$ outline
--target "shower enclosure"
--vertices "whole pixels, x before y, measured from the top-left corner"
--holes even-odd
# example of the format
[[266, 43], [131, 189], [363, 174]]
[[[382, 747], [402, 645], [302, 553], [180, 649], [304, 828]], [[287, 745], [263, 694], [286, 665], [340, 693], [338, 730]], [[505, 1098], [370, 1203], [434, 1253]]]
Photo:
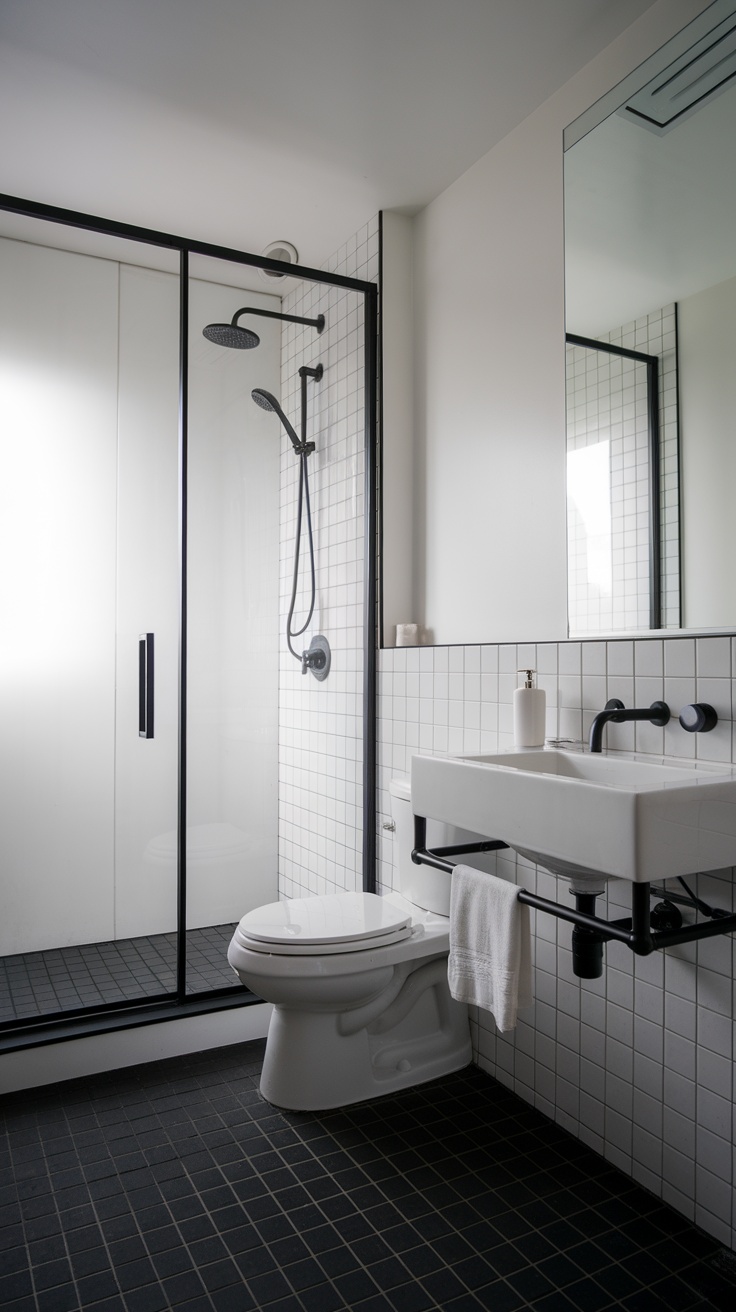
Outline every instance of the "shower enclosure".
[[[250, 999], [228, 969], [225, 953], [233, 925], [247, 910], [293, 891], [306, 878], [295, 869], [291, 828], [294, 790], [325, 774], [320, 725], [344, 716], [347, 689], [359, 694], [361, 715], [352, 811], [360, 842], [359, 858], [343, 857], [343, 886], [370, 886], [373, 864], [375, 285], [4, 197], [0, 216], [0, 1046], [9, 1047], [245, 1003]], [[296, 494], [293, 453], [273, 415], [252, 403], [253, 390], [270, 393], [298, 425], [299, 367], [312, 367], [325, 357], [324, 392], [312, 422], [317, 595], [313, 631], [331, 626], [333, 673], [323, 684], [305, 678], [283, 648]], [[361, 516], [360, 618], [331, 607], [332, 551], [342, 542], [329, 489], [342, 486], [349, 465]], [[360, 334], [361, 425], [345, 445], [340, 400], [334, 386], [347, 332]], [[243, 352], [202, 336], [206, 325], [229, 322], [244, 303], [254, 308], [259, 345]], [[328, 322], [322, 341], [313, 330], [309, 344], [283, 309], [306, 302]], [[350, 315], [333, 314], [337, 298], [352, 297]], [[323, 840], [303, 859], [319, 863], [326, 849]], [[314, 763], [302, 733], [313, 729]], [[330, 817], [316, 791], [312, 808]]]

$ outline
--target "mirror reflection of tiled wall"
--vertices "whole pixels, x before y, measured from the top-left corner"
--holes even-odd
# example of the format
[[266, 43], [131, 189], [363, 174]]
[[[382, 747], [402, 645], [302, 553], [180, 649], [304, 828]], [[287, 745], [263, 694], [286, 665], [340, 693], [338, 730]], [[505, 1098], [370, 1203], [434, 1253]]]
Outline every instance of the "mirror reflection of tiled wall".
[[[642, 363], [569, 343], [567, 350], [568, 553], [568, 606], [570, 635], [581, 636], [646, 629], [650, 625], [649, 490], [648, 411], [646, 366]], [[599, 341], [659, 357], [660, 475], [662, 627], [678, 627], [680, 620], [679, 575], [679, 507], [676, 321], [675, 306], [671, 305], [601, 336]]]

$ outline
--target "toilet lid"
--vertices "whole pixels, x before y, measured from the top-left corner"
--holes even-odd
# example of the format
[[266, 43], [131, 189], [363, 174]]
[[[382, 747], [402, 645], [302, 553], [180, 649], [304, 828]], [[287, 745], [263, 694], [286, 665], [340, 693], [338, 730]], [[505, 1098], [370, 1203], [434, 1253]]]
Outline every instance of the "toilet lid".
[[343, 952], [379, 946], [400, 941], [412, 933], [411, 915], [376, 894], [342, 893], [271, 903], [248, 913], [241, 919], [238, 929], [254, 950], [288, 954], [302, 952], [313, 954]]

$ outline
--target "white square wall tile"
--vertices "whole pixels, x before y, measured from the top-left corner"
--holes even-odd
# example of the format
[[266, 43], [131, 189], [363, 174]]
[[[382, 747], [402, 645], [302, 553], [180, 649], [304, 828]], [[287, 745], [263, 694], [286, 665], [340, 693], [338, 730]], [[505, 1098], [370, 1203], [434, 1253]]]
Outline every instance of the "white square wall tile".
[[634, 654], [635, 674], [637, 682], [641, 676], [652, 676], [661, 680], [663, 672], [663, 645], [661, 641], [655, 640], [644, 640], [634, 643]]
[[607, 667], [609, 680], [615, 676], [634, 676], [634, 664], [633, 641], [610, 641], [607, 645]]
[[697, 1035], [699, 1044], [705, 1048], [730, 1058], [732, 1050], [733, 1036], [733, 1023], [731, 1017], [714, 1012], [704, 1007], [695, 1008], [692, 1004], [680, 1004], [692, 1006], [692, 1015], [687, 1018], [694, 1036], [695, 1032], [695, 1017], [697, 1017]]
[[598, 676], [606, 676], [606, 662], [607, 648], [605, 642], [587, 641], [581, 644], [582, 652], [582, 669], [583, 675]]
[[731, 677], [731, 643], [729, 637], [710, 637], [696, 639], [696, 671], [699, 679], [704, 678], [722, 679]]
[[538, 670], [537, 659], [537, 652], [535, 644], [519, 644], [517, 648], [517, 670], [524, 670], [529, 669]]
[[605, 675], [587, 675], [583, 674], [582, 687], [583, 708], [596, 713], [604, 708], [607, 698], [606, 680]]
[[669, 639], [664, 641], [664, 672], [667, 677], [678, 678], [695, 678], [695, 643], [693, 639], [682, 638], [680, 639]]
[[564, 642], [559, 645], [558, 654], [559, 671], [560, 675], [580, 675], [582, 668], [581, 642]]
[[558, 671], [558, 648], [557, 644], [551, 643], [537, 644], [537, 670], [540, 675], [552, 675], [556, 676]]

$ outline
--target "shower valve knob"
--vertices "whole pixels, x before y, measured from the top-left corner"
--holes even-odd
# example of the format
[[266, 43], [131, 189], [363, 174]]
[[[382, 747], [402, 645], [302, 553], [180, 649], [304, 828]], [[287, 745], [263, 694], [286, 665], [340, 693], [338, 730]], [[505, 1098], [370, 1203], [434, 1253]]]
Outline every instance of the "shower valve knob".
[[319, 649], [311, 650], [302, 651], [301, 664], [302, 662], [302, 674], [306, 674], [310, 669], [317, 671], [324, 669], [326, 662], [326, 656], [323, 650]]
[[302, 652], [301, 661], [302, 674], [306, 674], [308, 670], [313, 674], [314, 678], [321, 682], [326, 678], [329, 672], [331, 663], [331, 653], [328, 641], [323, 635], [317, 635], [312, 639], [309, 649]]

